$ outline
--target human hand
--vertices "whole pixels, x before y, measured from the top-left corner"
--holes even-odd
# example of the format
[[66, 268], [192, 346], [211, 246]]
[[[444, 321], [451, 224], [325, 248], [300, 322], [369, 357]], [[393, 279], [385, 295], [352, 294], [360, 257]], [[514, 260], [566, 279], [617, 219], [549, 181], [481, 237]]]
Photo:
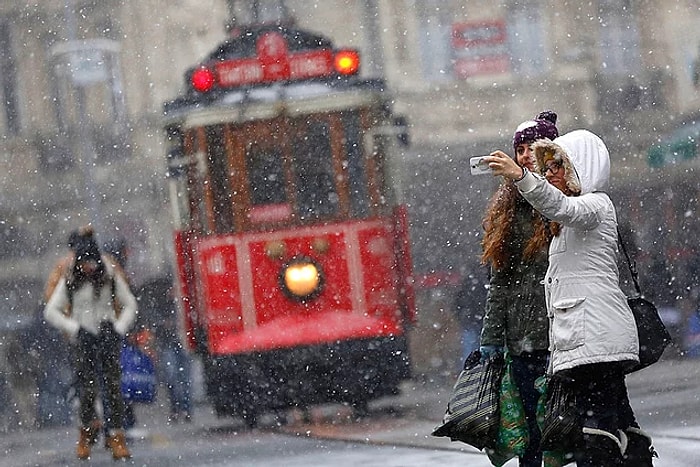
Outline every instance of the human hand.
[[484, 345], [479, 348], [481, 356], [480, 363], [482, 363], [504, 353], [503, 347], [494, 345]]
[[89, 332], [83, 328], [79, 326], [75, 332], [68, 333], [69, 337], [69, 343], [76, 345], [80, 345], [84, 342], [86, 342], [86, 338], [89, 336]]
[[502, 151], [498, 150], [493, 152], [484, 159], [492, 171], [495, 176], [502, 176], [507, 179], [512, 180], [518, 180], [522, 178], [524, 174], [524, 169], [517, 164], [511, 157]]
[[116, 331], [114, 323], [110, 321], [103, 321], [100, 325], [99, 334], [99, 338], [104, 342], [112, 346], [116, 346], [120, 344], [122, 337], [123, 336]]

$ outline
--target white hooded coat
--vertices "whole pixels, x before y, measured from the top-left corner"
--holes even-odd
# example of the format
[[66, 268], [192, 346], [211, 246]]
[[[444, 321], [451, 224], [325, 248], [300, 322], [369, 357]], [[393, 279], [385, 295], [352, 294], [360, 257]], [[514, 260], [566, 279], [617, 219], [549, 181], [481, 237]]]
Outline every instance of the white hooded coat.
[[562, 228], [558, 236], [554, 237], [549, 247], [549, 265], [544, 281], [546, 301], [550, 323], [551, 372], [554, 373], [586, 364], [621, 361], [638, 362], [638, 337], [634, 317], [620, 288], [617, 264], [617, 221], [615, 208], [608, 195], [602, 191], [608, 186], [610, 167], [609, 153], [602, 140], [588, 130], [576, 130], [552, 141], [544, 140], [534, 143], [533, 148], [541, 166], [544, 150], [555, 151], [562, 156], [563, 167], [567, 172], [567, 178], [578, 182], [581, 189], [581, 196], [567, 196], [543, 178], [528, 172], [522, 180], [516, 183], [524, 198], [546, 217], [561, 224]]

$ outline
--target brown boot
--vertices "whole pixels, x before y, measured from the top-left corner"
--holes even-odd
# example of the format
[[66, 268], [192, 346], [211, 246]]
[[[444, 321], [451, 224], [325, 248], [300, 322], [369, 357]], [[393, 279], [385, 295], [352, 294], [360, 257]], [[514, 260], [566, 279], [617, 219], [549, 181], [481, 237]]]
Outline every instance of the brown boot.
[[94, 419], [90, 424], [89, 429], [88, 427], [90, 437], [89, 439], [89, 443], [91, 446], [96, 444], [98, 440], [100, 433], [102, 429], [102, 422], [98, 419]]
[[91, 453], [91, 446], [90, 442], [91, 438], [91, 433], [90, 428], [80, 428], [79, 437], [76, 449], [76, 454], [79, 459], [84, 460], [89, 458]]
[[125, 434], [123, 430], [117, 430], [111, 434], [108, 441], [110, 449], [112, 450], [113, 459], [117, 460], [122, 459], [126, 459], [132, 457], [126, 445], [126, 441]]

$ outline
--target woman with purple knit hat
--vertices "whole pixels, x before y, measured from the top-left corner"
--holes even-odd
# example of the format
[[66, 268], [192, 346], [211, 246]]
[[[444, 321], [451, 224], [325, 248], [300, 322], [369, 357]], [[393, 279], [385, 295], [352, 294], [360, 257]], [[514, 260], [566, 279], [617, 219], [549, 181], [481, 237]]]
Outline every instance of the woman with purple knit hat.
[[[492, 197], [483, 222], [484, 229], [482, 262], [490, 267], [491, 273], [490, 284], [481, 336], [481, 351], [483, 359], [508, 350], [512, 360], [511, 369], [525, 409], [529, 433], [529, 445], [518, 463], [522, 467], [540, 467], [542, 463], [542, 453], [539, 447], [540, 433], [536, 418], [537, 401], [540, 395], [535, 386], [535, 380], [546, 373], [548, 354], [548, 320], [541, 281], [544, 277], [548, 266], [548, 246], [552, 236], [546, 219], [534, 209], [520, 194], [513, 181], [504, 181]], [[556, 124], [557, 116], [554, 112], [546, 111], [518, 126], [513, 137], [514, 158], [518, 165], [532, 169], [535, 161], [530, 146], [536, 141], [542, 139], [553, 139], [559, 136]]]
[[620, 287], [617, 263], [619, 234], [616, 208], [606, 192], [610, 177], [610, 156], [606, 145], [598, 136], [587, 130], [576, 130], [550, 141], [541, 139], [532, 146], [535, 157], [534, 171], [515, 164], [510, 156], [501, 151], [493, 151], [485, 160], [495, 176], [500, 176], [508, 183], [514, 183], [526, 201], [550, 220], [552, 236], [547, 270], [542, 282], [550, 325], [551, 357], [548, 373], [554, 381], [561, 381], [565, 391], [572, 395], [578, 424], [560, 448], [573, 449], [577, 467], [651, 467], [656, 453], [650, 436], [641, 429], [634, 414], [627, 391], [625, 376], [636, 369], [639, 361], [639, 341], [634, 316]]

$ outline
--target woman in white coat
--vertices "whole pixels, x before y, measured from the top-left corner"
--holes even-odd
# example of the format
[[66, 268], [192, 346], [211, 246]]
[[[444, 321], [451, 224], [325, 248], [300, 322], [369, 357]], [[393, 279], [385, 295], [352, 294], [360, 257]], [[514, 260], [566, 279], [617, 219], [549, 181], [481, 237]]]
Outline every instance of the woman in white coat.
[[575, 454], [577, 466], [651, 466], [654, 453], [649, 437], [639, 429], [628, 399], [625, 376], [638, 361], [639, 344], [634, 318], [619, 284], [617, 264], [617, 218], [615, 208], [605, 190], [609, 182], [610, 162], [608, 150], [601, 139], [587, 130], [576, 130], [551, 141], [542, 139], [533, 145], [539, 174], [534, 174], [519, 166], [505, 153], [496, 150], [487, 160], [495, 175], [514, 180], [523, 197], [537, 210], [550, 220], [553, 237], [549, 250], [549, 265], [544, 280], [545, 297], [550, 323], [550, 373], [564, 375], [575, 383], [576, 399], [581, 425], [581, 441]]
[[[76, 451], [78, 459], [88, 459], [91, 454], [91, 443], [96, 435], [92, 422], [96, 419], [95, 400], [101, 386], [105, 392], [105, 398], [111, 410], [111, 415], [106, 421], [109, 434], [107, 441], [114, 459], [125, 459], [131, 456], [126, 444], [125, 434], [123, 430], [124, 404], [120, 388], [121, 373], [120, 362], [120, 351], [123, 337], [133, 324], [137, 313], [137, 303], [126, 281], [115, 269], [106, 256], [101, 254], [91, 229], [87, 229], [73, 239], [74, 258], [64, 277], [60, 278], [43, 312], [47, 322], [65, 333], [73, 344], [75, 356], [75, 367], [80, 405], [80, 431]], [[98, 384], [98, 378], [101, 373], [104, 384]]]

